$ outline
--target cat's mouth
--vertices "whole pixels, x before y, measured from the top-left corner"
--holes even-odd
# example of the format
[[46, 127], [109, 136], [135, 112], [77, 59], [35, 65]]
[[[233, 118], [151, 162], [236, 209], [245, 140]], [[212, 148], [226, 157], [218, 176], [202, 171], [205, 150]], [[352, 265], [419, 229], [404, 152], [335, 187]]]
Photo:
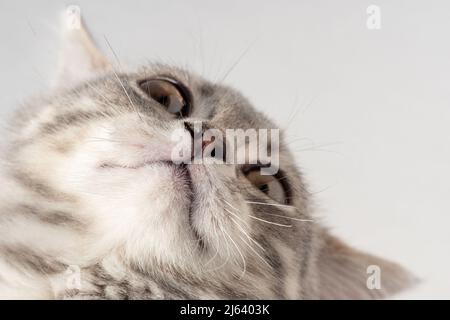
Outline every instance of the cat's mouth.
[[176, 164], [172, 162], [168, 161], [149, 161], [135, 164], [126, 165], [122, 165], [109, 162], [105, 162], [101, 163], [97, 168], [105, 170], [112, 169], [121, 169], [136, 170], [141, 169], [146, 167], [163, 166], [171, 169], [174, 179], [181, 181], [183, 185], [187, 187], [188, 195], [192, 203], [194, 199], [194, 193], [192, 179], [189, 169], [187, 164]]
[[162, 164], [175, 167], [182, 167], [185, 165], [177, 165], [172, 162], [168, 161], [143, 161], [145, 162], [140, 162], [133, 164], [118, 164], [111, 162], [103, 162], [98, 165], [99, 170], [100, 169], [112, 169], [116, 168], [125, 169], [138, 169], [155, 165]]

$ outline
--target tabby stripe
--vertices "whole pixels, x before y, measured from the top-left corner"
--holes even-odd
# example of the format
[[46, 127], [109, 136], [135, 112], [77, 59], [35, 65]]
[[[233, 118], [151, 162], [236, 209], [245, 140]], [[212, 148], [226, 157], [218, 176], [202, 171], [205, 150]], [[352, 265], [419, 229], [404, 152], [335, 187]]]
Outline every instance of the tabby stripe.
[[58, 210], [46, 210], [26, 204], [23, 204], [18, 206], [12, 210], [16, 214], [21, 214], [29, 216], [33, 218], [38, 218], [41, 222], [57, 226], [62, 226], [72, 228], [72, 229], [83, 230], [86, 228], [86, 224], [81, 221], [76, 219], [71, 213]]
[[30, 271], [37, 272], [45, 275], [50, 274], [60, 273], [66, 270], [67, 266], [64, 264], [54, 259], [38, 253], [26, 247], [19, 245], [8, 246], [2, 245], [4, 246], [0, 246], [0, 253], [2, 258], [8, 263], [14, 267], [20, 269], [24, 269]]

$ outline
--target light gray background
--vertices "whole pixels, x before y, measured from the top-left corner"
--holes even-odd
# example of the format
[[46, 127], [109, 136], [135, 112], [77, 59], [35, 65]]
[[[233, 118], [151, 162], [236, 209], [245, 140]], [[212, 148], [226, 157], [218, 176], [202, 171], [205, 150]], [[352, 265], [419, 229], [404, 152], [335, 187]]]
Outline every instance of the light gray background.
[[[239, 60], [225, 81], [240, 89], [257, 107], [276, 119], [282, 128], [288, 126], [288, 137], [316, 197], [321, 216], [334, 232], [356, 246], [393, 259], [408, 267], [423, 279], [422, 285], [399, 296], [405, 298], [450, 298], [450, 205], [448, 184], [450, 180], [450, 93], [449, 88], [450, 60], [450, 6], [448, 1], [379, 0], [329, 1], [182, 1], [79, 1], [72, 3], [61, 1], [0, 1], [0, 88], [0, 115], [3, 119], [23, 99], [47, 87], [56, 68], [59, 14], [68, 3], [81, 5], [83, 16], [102, 47], [110, 55], [104, 40], [105, 34], [116, 51], [122, 64], [134, 65], [156, 59], [187, 66], [213, 80], [220, 79]], [[366, 26], [366, 9], [371, 3], [380, 6], [382, 29], [369, 31]]]

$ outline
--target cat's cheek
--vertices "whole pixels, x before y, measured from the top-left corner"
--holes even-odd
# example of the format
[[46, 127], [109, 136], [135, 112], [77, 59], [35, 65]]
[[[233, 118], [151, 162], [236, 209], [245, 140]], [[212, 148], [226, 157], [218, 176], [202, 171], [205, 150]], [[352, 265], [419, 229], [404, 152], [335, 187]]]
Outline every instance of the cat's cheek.
[[198, 201], [194, 201], [192, 208], [191, 221], [198, 233], [204, 241], [207, 248], [219, 257], [218, 262], [222, 263], [232, 256], [234, 261], [239, 260], [240, 253], [235, 250], [235, 246], [239, 246], [241, 253], [245, 254], [248, 247], [245, 243], [247, 241], [247, 237], [251, 232], [251, 225], [249, 208], [245, 203], [245, 199], [242, 193], [236, 191], [236, 170], [234, 166], [224, 165], [195, 165], [189, 168], [195, 195]]

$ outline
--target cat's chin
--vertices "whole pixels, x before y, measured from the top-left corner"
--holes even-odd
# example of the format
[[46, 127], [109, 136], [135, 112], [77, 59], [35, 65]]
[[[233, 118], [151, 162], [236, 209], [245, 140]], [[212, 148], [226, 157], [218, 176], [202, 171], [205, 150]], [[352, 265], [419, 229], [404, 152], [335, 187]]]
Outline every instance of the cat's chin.
[[97, 242], [103, 244], [105, 248], [110, 248], [111, 243], [129, 243], [129, 252], [138, 259], [143, 256], [156, 257], [162, 261], [169, 263], [180, 260], [187, 264], [197, 263], [198, 253], [205, 254], [209, 259], [218, 251], [223, 252], [223, 259], [227, 259], [228, 251], [223, 249], [223, 243], [231, 237], [237, 245], [246, 246], [240, 242], [241, 231], [237, 229], [230, 215], [239, 221], [240, 226], [246, 233], [250, 232], [249, 213], [242, 194], [235, 191], [236, 167], [231, 165], [209, 164], [182, 164], [178, 165], [168, 161], [145, 161], [136, 157], [123, 162], [116, 153], [105, 154], [101, 157], [109, 156], [109, 161], [97, 158], [86, 165], [83, 159], [70, 165], [74, 170], [65, 170], [60, 176], [69, 182], [63, 184], [70, 186], [69, 192], [83, 197], [83, 212], [94, 213], [91, 218], [96, 220], [94, 237], [101, 236]]

